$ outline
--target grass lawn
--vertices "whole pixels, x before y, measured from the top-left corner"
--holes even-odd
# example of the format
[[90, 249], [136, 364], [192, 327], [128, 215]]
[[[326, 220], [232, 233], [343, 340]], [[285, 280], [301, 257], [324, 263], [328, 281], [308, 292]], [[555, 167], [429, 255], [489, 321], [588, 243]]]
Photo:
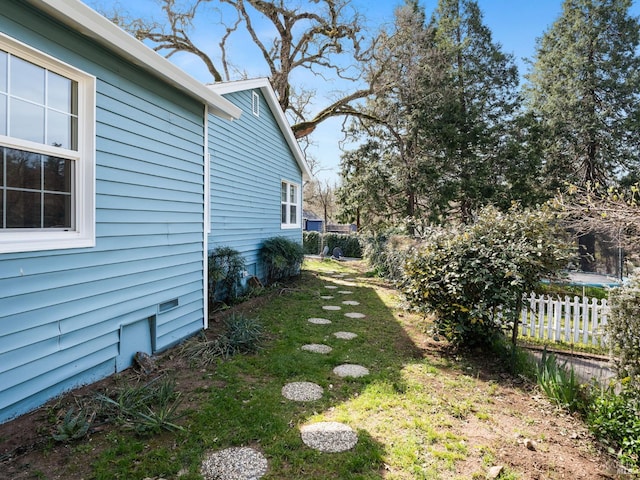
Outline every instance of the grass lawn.
[[[201, 480], [200, 466], [206, 454], [231, 446], [250, 446], [262, 452], [270, 464], [264, 479], [483, 479], [492, 466], [502, 466], [501, 479], [597, 478], [613, 468], [580, 421], [556, 409], [526, 380], [503, 373], [501, 360], [478, 352], [469, 356], [454, 356], [445, 345], [428, 337], [424, 320], [401, 309], [397, 291], [378, 279], [367, 276], [364, 263], [307, 260], [300, 278], [211, 318], [211, 337], [225, 314], [239, 313], [260, 319], [265, 329], [264, 340], [257, 354], [238, 355], [204, 365], [185, 357], [180, 346], [159, 356], [159, 374], [174, 380], [177, 393], [173, 398], [182, 415], [176, 422], [181, 428], [140, 435], [123, 424], [93, 425], [87, 437], [69, 442], [54, 442], [49, 436], [68, 408], [95, 394], [96, 389], [111, 392], [148, 381], [130, 372], [53, 402], [33, 414], [0, 427], [0, 448], [12, 432], [32, 430], [39, 432], [28, 448], [15, 448], [13, 456], [0, 449], [0, 478], [170, 479]], [[355, 448], [341, 453], [322, 453], [308, 447], [301, 441], [300, 426], [321, 421], [335, 421], [347, 424], [359, 434]], [[285, 399], [280, 392], [284, 384], [297, 381], [315, 382], [325, 390], [321, 400], [300, 403]], [[344, 363], [359, 364], [370, 370], [369, 376], [349, 379], [336, 376], [332, 368]], [[302, 345], [327, 344], [334, 349], [326, 355], [302, 350]], [[334, 331], [351, 331], [359, 336], [350, 340], [334, 338]], [[321, 317], [333, 323], [319, 326], [306, 320]], [[346, 318], [346, 312], [364, 313], [365, 319]], [[324, 305], [341, 306], [338, 311], [322, 310]], [[344, 305], [345, 300], [359, 301], [359, 306]]]

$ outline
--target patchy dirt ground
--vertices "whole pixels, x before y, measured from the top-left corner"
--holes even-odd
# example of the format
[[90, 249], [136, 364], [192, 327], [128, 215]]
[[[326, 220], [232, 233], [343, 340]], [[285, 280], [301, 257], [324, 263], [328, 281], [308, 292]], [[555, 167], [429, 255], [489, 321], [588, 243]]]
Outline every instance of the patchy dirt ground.
[[[455, 363], [463, 368], [443, 368], [438, 375], [425, 379], [433, 393], [444, 400], [451, 399], [473, 410], [479, 396], [485, 396], [488, 390], [475, 391], [466, 404], [452, 385], [469, 377], [483, 379], [491, 393], [491, 402], [482, 397], [482, 411], [490, 421], [482, 421], [482, 415], [461, 413], [451, 418], [450, 427], [453, 433], [465, 437], [469, 453], [464, 460], [456, 463], [456, 478], [478, 478], [474, 473], [491, 466], [502, 467], [517, 473], [519, 479], [617, 479], [615, 463], [594, 440], [580, 420], [557, 409], [534, 387], [522, 379], [500, 372], [493, 360], [479, 357], [456, 358]], [[91, 464], [103, 447], [109, 443], [110, 425], [97, 425], [86, 440], [64, 444], [53, 441], [51, 435], [55, 430], [55, 424], [80, 397], [111, 389], [126, 382], [144, 382], [144, 377], [134, 370], [130, 370], [90, 386], [73, 391], [33, 412], [0, 426], [0, 479], [92, 479]], [[159, 371], [180, 371], [179, 389], [193, 406], [197, 404], [200, 392], [211, 386], [199, 370], [190, 368], [177, 347], [160, 355], [157, 361]], [[412, 340], [413, 355], [437, 359], [450, 354], [441, 343], [435, 342], [413, 326], [410, 317], [398, 312], [397, 316]], [[260, 297], [237, 307], [247, 313], [257, 310], [269, 297]], [[213, 317], [207, 336], [213, 338], [217, 335], [220, 318]], [[152, 442], [171, 441], [161, 435]], [[376, 288], [385, 288], [381, 283], [372, 281]], [[385, 478], [388, 474], [382, 471], [379, 478]]]

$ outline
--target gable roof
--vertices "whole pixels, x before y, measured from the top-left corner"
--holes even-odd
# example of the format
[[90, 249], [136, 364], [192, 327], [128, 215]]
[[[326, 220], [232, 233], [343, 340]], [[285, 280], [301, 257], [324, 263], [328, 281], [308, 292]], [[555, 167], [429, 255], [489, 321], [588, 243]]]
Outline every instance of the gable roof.
[[218, 83], [207, 85], [211, 90], [221, 95], [247, 90], [260, 89], [267, 102], [267, 103], [279, 126], [282, 133], [294, 156], [296, 161], [302, 172], [304, 180], [309, 180], [312, 175], [300, 147], [282, 110], [278, 101], [274, 90], [267, 78], [262, 77], [254, 79]]
[[231, 120], [239, 118], [242, 110], [211, 90], [165, 58], [83, 3], [79, 0], [26, 0], [26, 2], [72, 29], [90, 38], [156, 77], [209, 106], [213, 114]]

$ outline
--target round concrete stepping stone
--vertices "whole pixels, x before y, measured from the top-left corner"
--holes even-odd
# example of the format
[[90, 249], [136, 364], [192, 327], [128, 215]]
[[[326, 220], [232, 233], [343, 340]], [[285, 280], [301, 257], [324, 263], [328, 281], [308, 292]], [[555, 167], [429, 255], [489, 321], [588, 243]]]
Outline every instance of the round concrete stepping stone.
[[360, 305], [360, 302], [352, 300], [346, 300], [348, 301], [343, 301], [342, 304], [347, 305], [353, 306], [357, 306]]
[[301, 427], [301, 437], [303, 442], [309, 447], [325, 453], [335, 453], [349, 450], [357, 444], [358, 438], [356, 433], [350, 426], [337, 422], [319, 422]]
[[357, 282], [357, 279], [355, 278], [345, 278], [342, 280], [346, 281], [351, 282]]
[[327, 305], [322, 307], [324, 310], [335, 311], [341, 310], [341, 306]]
[[325, 325], [326, 324], [331, 324], [331, 321], [327, 319], [321, 318], [309, 318], [308, 321], [309, 322], [313, 324]]
[[201, 474], [207, 480], [214, 480], [223, 478], [229, 480], [256, 480], [262, 477], [266, 474], [268, 467], [267, 459], [259, 452], [251, 448], [245, 447], [234, 447], [213, 453], [203, 461], [201, 468]]
[[312, 401], [320, 399], [323, 394], [323, 388], [315, 383], [309, 382], [293, 382], [285, 385], [282, 389], [282, 395], [289, 400], [302, 402], [307, 401]]
[[352, 291], [342, 290], [340, 291], [338, 291], [338, 293], [343, 294], [350, 294], [354, 293]]
[[359, 319], [367, 317], [366, 316], [366, 315], [361, 313], [355, 312], [347, 312], [349, 313], [345, 313], [345, 316], [349, 318]]
[[327, 354], [331, 352], [332, 351], [332, 347], [322, 344], [306, 344], [308, 345], [303, 345], [301, 348], [302, 350], [316, 353]]
[[332, 285], [325, 285], [325, 288], [328, 289], [336, 289], [339, 287]]
[[341, 332], [336, 332], [333, 334], [336, 338], [341, 339], [350, 340], [356, 338], [358, 335], [354, 333], [350, 332], [345, 332], [339, 331]]
[[361, 377], [365, 376], [369, 374], [369, 370], [363, 366], [351, 364], [343, 364], [338, 366], [333, 369], [333, 373], [341, 377], [350, 377], [354, 378]]
[[329, 300], [334, 298], [334, 296], [328, 295], [324, 295], [326, 296], [321, 296], [320, 298], [325, 300]]

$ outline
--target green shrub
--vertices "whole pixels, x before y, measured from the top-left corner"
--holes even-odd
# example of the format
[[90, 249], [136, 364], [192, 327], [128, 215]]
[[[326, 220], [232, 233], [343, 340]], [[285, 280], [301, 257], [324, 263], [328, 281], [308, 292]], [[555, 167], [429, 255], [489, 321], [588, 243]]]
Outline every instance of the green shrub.
[[362, 251], [358, 234], [354, 235], [334, 233], [323, 233], [324, 244], [329, 248], [329, 255], [333, 252], [334, 248], [339, 247], [342, 251], [345, 257], [362, 258]]
[[323, 233], [312, 231], [307, 232], [303, 232], [303, 244], [304, 254], [316, 255], [321, 253], [325, 245], [328, 249], [329, 255], [331, 255], [334, 248], [339, 247], [342, 251], [345, 257], [362, 258], [362, 250], [359, 236], [346, 234], [332, 233]]
[[515, 207], [505, 214], [490, 206], [481, 211], [474, 224], [447, 228], [432, 229], [415, 255], [410, 257], [405, 268], [406, 278], [403, 290], [412, 307], [424, 313], [434, 313], [436, 329], [457, 347], [491, 346], [508, 329], [515, 333], [514, 320], [519, 312], [523, 294], [534, 289], [543, 277], [552, 275], [565, 266], [569, 258], [569, 248], [552, 222], [553, 217], [545, 211], [523, 211]]
[[285, 237], [272, 237], [264, 242], [260, 252], [265, 268], [266, 275], [268, 283], [279, 280], [286, 279], [299, 274], [302, 263], [304, 259], [303, 247], [298, 243]]
[[315, 231], [304, 231], [303, 234], [303, 246], [304, 254], [311, 255], [316, 255], [321, 253], [322, 249], [321, 245], [322, 237], [322, 233]]
[[640, 388], [640, 279], [637, 275], [633, 275], [628, 284], [611, 290], [609, 294], [609, 300], [610, 310], [606, 327], [606, 331], [609, 344], [616, 356], [615, 362], [618, 378], [623, 379], [628, 378], [635, 388]]
[[640, 474], [640, 391], [628, 381], [623, 383], [622, 389], [618, 394], [612, 386], [605, 389], [601, 389], [598, 395], [592, 396], [590, 404], [587, 410], [587, 423], [592, 432], [607, 446], [611, 452], [617, 454], [620, 461], [632, 474]]
[[373, 269], [375, 274], [392, 281], [397, 284], [401, 284], [405, 277], [405, 272], [404, 268], [408, 259], [413, 253], [418, 244], [416, 240], [406, 235], [386, 234], [382, 233], [363, 237], [361, 241], [363, 245], [363, 254]]
[[212, 305], [216, 302], [220, 302], [229, 304], [233, 302], [238, 294], [240, 276], [245, 268], [245, 263], [243, 258], [237, 250], [229, 247], [217, 247], [209, 253], [208, 260], [208, 271], [209, 293], [210, 304]]
[[542, 357], [537, 366], [536, 378], [538, 384], [548, 397], [557, 403], [558, 405], [571, 411], [578, 411], [582, 406], [582, 391], [580, 383], [575, 375], [573, 368], [567, 369], [566, 362], [562, 365], [558, 365], [557, 357], [553, 353], [549, 354], [545, 348], [543, 352]]

